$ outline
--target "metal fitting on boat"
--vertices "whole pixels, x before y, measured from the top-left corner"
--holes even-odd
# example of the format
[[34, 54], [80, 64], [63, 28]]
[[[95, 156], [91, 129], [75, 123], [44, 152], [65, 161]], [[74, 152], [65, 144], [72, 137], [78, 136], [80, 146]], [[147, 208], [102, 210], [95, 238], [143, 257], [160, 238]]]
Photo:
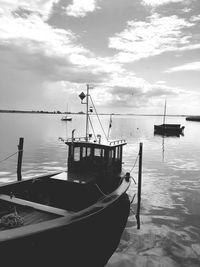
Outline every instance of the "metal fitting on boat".
[[128, 183], [130, 179], [130, 173], [128, 172], [127, 171], [125, 175], [125, 179]]

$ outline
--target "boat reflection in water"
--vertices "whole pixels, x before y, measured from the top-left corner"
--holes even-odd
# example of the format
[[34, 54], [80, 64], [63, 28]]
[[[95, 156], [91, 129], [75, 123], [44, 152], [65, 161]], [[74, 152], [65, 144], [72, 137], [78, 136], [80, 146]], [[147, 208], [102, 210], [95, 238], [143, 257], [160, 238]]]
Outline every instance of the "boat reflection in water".
[[[86, 126], [86, 136], [83, 138], [75, 138], [73, 129], [71, 138], [66, 140], [60, 138], [68, 147], [68, 172], [50, 174], [2, 185], [0, 189], [0, 239], [1, 261], [5, 266], [12, 266], [17, 263], [21, 266], [26, 266], [30, 264], [34, 266], [71, 266], [76, 267], [80, 266], [95, 267], [105, 266], [107, 262], [117, 247], [128, 219], [130, 208], [130, 201], [126, 192], [130, 185], [130, 174], [122, 172], [122, 162], [123, 148], [126, 144], [125, 140], [107, 141], [103, 142], [100, 137], [98, 139], [89, 137]], [[87, 94], [81, 93], [82, 102], [85, 97], [88, 102], [89, 90], [87, 86]], [[89, 120], [89, 115], [87, 109], [87, 124]]]

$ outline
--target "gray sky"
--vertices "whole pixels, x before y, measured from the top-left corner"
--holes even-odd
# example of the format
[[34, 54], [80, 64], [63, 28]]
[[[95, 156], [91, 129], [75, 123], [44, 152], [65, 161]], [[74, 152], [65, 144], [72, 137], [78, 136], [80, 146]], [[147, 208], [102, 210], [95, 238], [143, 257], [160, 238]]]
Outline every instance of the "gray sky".
[[94, 88], [90, 91], [99, 112], [106, 112], [163, 113], [164, 102], [167, 98], [167, 114], [200, 114], [200, 93], [199, 89], [200, 79], [200, 0], [83, 0], [0, 0], [0, 69], [1, 73], [0, 84], [0, 109], [57, 110], [65, 111], [68, 104], [69, 111], [76, 111], [83, 110], [77, 95], [86, 89], [86, 84], [90, 84]]

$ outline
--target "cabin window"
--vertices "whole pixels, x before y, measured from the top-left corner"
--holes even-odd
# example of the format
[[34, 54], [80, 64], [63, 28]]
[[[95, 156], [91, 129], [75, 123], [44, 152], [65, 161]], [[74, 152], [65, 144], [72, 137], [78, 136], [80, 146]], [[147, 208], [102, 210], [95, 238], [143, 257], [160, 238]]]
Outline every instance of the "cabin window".
[[91, 154], [91, 148], [89, 147], [85, 148], [87, 147], [82, 147], [82, 158], [87, 157], [89, 157]]
[[112, 157], [114, 160], [115, 156], [115, 149], [113, 149], [112, 152]]
[[88, 158], [91, 154], [91, 148], [89, 147], [88, 146], [86, 150], [87, 156]]
[[120, 161], [121, 157], [122, 147], [118, 146], [120, 147], [117, 147], [117, 157]]
[[74, 161], [80, 161], [80, 147], [75, 147], [74, 150]]
[[95, 148], [94, 151], [94, 156], [102, 157], [101, 156], [101, 149], [97, 148]]
[[109, 159], [112, 159], [112, 151], [109, 151]]
[[82, 157], [86, 157], [86, 148], [84, 147], [82, 147]]
[[116, 152], [117, 156], [117, 159], [120, 159], [120, 147], [117, 147], [117, 152], [116, 150], [117, 154]]

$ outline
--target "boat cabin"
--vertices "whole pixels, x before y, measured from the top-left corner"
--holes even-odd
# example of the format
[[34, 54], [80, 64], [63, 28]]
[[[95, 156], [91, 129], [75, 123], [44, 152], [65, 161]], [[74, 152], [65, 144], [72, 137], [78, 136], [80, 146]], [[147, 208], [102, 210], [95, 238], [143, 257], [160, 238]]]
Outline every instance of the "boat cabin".
[[112, 141], [105, 144], [100, 143], [93, 141], [87, 141], [82, 138], [75, 138], [65, 141], [69, 148], [68, 155], [68, 172], [73, 171], [71, 172], [92, 173], [96, 176], [107, 177], [119, 176], [122, 170], [122, 157], [123, 147], [126, 143], [125, 140]]

